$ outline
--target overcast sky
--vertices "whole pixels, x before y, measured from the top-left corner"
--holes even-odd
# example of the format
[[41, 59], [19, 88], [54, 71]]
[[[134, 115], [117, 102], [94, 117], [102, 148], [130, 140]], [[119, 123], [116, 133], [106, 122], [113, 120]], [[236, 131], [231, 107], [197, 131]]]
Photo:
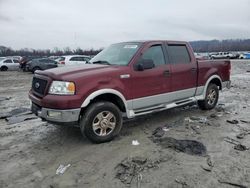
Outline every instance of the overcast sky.
[[178, 40], [185, 40], [189, 41], [197, 40], [250, 38], [250, 0], [66, 0], [0, 0], [0, 45], [11, 47], [15, 49], [25, 48], [48, 49], [69, 47], [73, 49], [79, 47], [86, 49], [104, 47], [112, 43], [130, 40], [155, 39]]

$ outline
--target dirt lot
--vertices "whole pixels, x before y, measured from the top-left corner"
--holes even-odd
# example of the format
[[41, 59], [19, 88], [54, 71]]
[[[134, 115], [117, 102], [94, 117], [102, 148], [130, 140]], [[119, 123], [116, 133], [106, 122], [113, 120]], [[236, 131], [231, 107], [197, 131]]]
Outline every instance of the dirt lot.
[[[79, 129], [72, 127], [62, 127], [49, 124], [38, 119], [32, 119], [32, 115], [26, 114], [29, 120], [12, 124], [4, 119], [0, 119], [0, 187], [48, 187], [52, 188], [61, 187], [151, 187], [223, 187], [250, 187], [250, 152], [248, 148], [250, 144], [250, 75], [250, 61], [232, 61], [232, 88], [220, 93], [219, 105], [213, 111], [200, 111], [196, 105], [174, 109], [126, 122], [123, 127], [120, 136], [111, 142], [103, 144], [93, 144], [81, 135]], [[13, 109], [28, 108], [29, 104], [27, 93], [31, 84], [32, 74], [19, 72], [0, 72], [0, 115], [2, 116]], [[60, 164], [65, 165], [70, 165], [63, 174], [55, 174]], [[132, 140], [137, 140], [140, 145], [132, 145]], [[3, 97], [11, 97], [6, 99]]]

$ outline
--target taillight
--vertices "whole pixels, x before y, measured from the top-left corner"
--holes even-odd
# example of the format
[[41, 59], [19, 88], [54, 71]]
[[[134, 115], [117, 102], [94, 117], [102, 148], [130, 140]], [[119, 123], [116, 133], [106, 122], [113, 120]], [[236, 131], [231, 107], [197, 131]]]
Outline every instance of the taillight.
[[63, 61], [59, 62], [59, 64], [65, 65], [65, 63], [66, 62]]

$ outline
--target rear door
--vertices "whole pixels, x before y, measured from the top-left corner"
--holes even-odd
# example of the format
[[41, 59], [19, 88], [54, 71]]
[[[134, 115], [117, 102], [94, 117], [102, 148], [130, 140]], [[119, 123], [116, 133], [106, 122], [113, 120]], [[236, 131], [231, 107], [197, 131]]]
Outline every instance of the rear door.
[[75, 65], [85, 64], [86, 62], [85, 58], [80, 56], [76, 56], [78, 57], [71, 57], [69, 61], [70, 61], [70, 64]]
[[169, 75], [170, 69], [170, 65], [166, 63], [166, 59], [164, 53], [164, 47], [162, 43], [158, 42], [159, 43], [153, 42], [155, 43], [150, 43], [145, 46], [140, 56], [137, 60], [133, 66], [136, 67], [137, 63], [142, 59], [148, 59], [153, 60], [155, 66], [154, 68], [141, 71], [133, 70], [132, 73], [132, 84], [133, 106], [133, 110], [138, 110], [143, 108], [152, 107], [159, 105], [165, 102], [163, 96], [166, 92], [171, 90], [170, 80], [171, 78]]
[[15, 70], [18, 70], [19, 68], [19, 61], [17, 59], [13, 59], [14, 65], [13, 66]]
[[169, 55], [171, 67], [172, 87], [172, 91], [175, 97], [176, 101], [185, 99], [194, 96], [196, 91], [197, 73], [197, 66], [195, 57], [189, 53], [188, 47], [186, 43], [167, 43], [167, 50]]
[[7, 59], [3, 61], [3, 65], [9, 68], [7, 69], [9, 70], [14, 70], [14, 61], [13, 63], [12, 59]]

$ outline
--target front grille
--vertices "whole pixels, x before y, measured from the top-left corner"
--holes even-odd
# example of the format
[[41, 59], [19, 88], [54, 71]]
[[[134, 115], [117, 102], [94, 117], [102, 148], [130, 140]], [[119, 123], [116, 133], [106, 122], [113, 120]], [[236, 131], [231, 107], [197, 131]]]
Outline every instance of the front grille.
[[45, 90], [47, 85], [47, 80], [45, 80], [35, 77], [33, 77], [32, 86], [32, 90], [41, 95], [44, 95], [45, 94]]

